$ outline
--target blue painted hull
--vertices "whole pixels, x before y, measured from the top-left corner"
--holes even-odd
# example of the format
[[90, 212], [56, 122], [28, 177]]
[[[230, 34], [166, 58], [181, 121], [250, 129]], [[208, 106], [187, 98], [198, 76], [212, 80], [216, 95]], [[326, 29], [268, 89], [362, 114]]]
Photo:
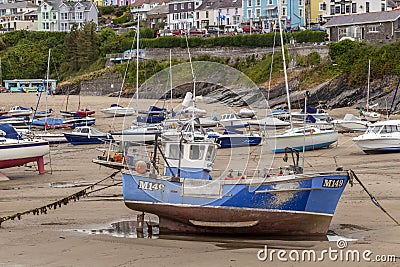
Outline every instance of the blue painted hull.
[[105, 142], [107, 138], [108, 137], [93, 137], [81, 136], [70, 134], [64, 133], [64, 135], [68, 142], [72, 144], [73, 145], [95, 144], [99, 144]]
[[165, 118], [164, 116], [138, 116], [137, 118], [137, 122], [140, 123], [147, 123], [151, 124], [158, 123], [162, 122]]
[[261, 142], [262, 138], [260, 137], [253, 136], [233, 137], [225, 136], [227, 137], [222, 136], [218, 138], [217, 139], [216, 141], [220, 146], [222, 148], [241, 147], [246, 146], [252, 146], [259, 145]]
[[[332, 144], [336, 142], [337, 141], [332, 141], [334, 142], [329, 142], [316, 144], [312, 145], [307, 145], [304, 147], [306, 151], [319, 149], [323, 148], [327, 148]], [[272, 152], [277, 153], [283, 153], [286, 151], [283, 149], [274, 149], [276, 150], [272, 150]], [[303, 149], [303, 146], [296, 146], [292, 148], [299, 150], [300, 151], [304, 150]]]
[[[291, 235], [321, 235], [326, 233], [338, 202], [348, 180], [348, 175], [344, 172], [310, 175], [300, 175], [296, 178], [290, 177], [279, 180], [275, 178], [233, 180], [210, 180], [202, 181], [198, 187], [192, 185], [191, 179], [183, 179], [178, 182], [174, 182], [162, 179], [145, 177], [132, 173], [126, 172], [122, 174], [123, 186], [123, 193], [125, 204], [132, 209], [155, 214], [160, 217], [160, 229], [193, 233], [242, 233]], [[167, 225], [162, 226], [161, 221], [165, 221]]]

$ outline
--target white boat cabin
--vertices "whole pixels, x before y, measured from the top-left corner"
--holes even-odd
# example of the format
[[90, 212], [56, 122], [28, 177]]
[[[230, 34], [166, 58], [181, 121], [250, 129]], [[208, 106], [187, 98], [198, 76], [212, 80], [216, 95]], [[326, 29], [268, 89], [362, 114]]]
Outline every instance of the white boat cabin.
[[[206, 172], [208, 177], [208, 173], [212, 170], [215, 161], [217, 145], [210, 141], [181, 142], [179, 141], [168, 141], [164, 143], [164, 147], [165, 155], [169, 165], [174, 171], [176, 176], [179, 167], [182, 172], [186, 172], [186, 177], [195, 178], [205, 178], [200, 173]], [[169, 168], [166, 165], [166, 175], [171, 175]]]

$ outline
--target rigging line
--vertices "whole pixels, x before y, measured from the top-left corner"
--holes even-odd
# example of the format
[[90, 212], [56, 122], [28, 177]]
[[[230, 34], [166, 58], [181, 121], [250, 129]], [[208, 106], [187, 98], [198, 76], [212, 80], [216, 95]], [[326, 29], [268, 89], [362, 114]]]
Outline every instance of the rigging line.
[[[131, 59], [131, 55], [129, 58], [127, 63], [126, 66], [122, 82], [120, 90], [118, 96], [117, 101], [117, 105], [119, 105], [122, 92], [126, 79], [130, 64]], [[136, 30], [132, 43], [130, 51], [130, 55], [133, 49], [136, 40], [137, 43], [138, 41], [138, 33]], [[114, 128], [114, 124], [116, 116], [116, 112], [115, 111], [113, 117], [112, 122], [110, 128], [112, 129]], [[136, 93], [138, 93], [137, 91]], [[138, 62], [137, 63], [138, 65]]]

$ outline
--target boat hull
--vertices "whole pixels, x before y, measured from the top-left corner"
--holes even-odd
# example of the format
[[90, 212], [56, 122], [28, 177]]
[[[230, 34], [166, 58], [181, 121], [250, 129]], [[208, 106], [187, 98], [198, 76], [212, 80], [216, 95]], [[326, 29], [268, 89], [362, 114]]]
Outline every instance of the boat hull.
[[303, 146], [305, 150], [313, 150], [323, 148], [327, 148], [338, 140], [338, 136], [336, 131], [329, 131], [325, 133], [312, 134], [289, 136], [283, 136], [285, 135], [268, 138], [266, 138], [271, 148], [274, 153], [281, 153], [285, 152], [285, 147], [290, 147], [299, 150], [303, 150]]
[[138, 174], [134, 171], [124, 171], [122, 176], [124, 201], [127, 207], [135, 210], [157, 214], [160, 218], [160, 233], [164, 230], [190, 233], [245, 234], [290, 235], [321, 235], [326, 234], [332, 217], [348, 179], [348, 172], [340, 172], [321, 174], [290, 175], [279, 177], [260, 179], [223, 180], [204, 180], [182, 179], [178, 182], [172, 182], [168, 180]]
[[93, 136], [87, 137], [89, 136], [76, 135], [69, 133], [64, 133], [64, 135], [68, 142], [72, 144], [73, 145], [95, 144], [100, 144], [106, 141], [107, 140], [107, 136]]
[[148, 203], [129, 201], [125, 201], [125, 205], [131, 209], [159, 215], [159, 228], [160, 234], [175, 233], [198, 234], [231, 234], [287, 236], [319, 236], [327, 233], [332, 217], [332, 215], [296, 212], [286, 212], [270, 210], [261, 210], [237, 208], [202, 207], [179, 205], [174, 205], [162, 203]]
[[339, 131], [348, 132], [364, 132], [367, 130], [368, 126], [368, 122], [363, 122], [353, 121], [355, 122], [347, 121], [343, 121], [341, 122], [336, 122], [335, 125]]
[[259, 145], [261, 142], [262, 138], [259, 136], [225, 136], [221, 135], [223, 136], [218, 137], [216, 141], [220, 146], [222, 148], [240, 147], [247, 146], [252, 146]]
[[44, 169], [43, 156], [49, 153], [49, 142], [41, 140], [35, 141], [23, 141], [0, 144], [0, 169], [13, 167], [20, 166], [27, 163], [32, 162], [37, 162], [39, 167], [39, 174], [44, 173]]
[[385, 137], [377, 138], [353, 139], [356, 143], [361, 149], [364, 153], [369, 154], [385, 153], [400, 152], [400, 134], [398, 138], [383, 138]]

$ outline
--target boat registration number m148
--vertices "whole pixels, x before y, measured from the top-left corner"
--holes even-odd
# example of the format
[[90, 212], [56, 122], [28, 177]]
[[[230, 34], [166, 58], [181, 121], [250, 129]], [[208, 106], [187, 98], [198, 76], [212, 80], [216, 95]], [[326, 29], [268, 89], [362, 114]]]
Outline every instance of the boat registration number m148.
[[139, 180], [138, 187], [139, 189], [146, 190], [154, 191], [155, 190], [162, 190], [165, 186], [164, 184], [160, 183], [156, 183], [145, 181]]
[[338, 188], [342, 187], [344, 183], [344, 179], [324, 179], [323, 182], [322, 187], [333, 188]]

